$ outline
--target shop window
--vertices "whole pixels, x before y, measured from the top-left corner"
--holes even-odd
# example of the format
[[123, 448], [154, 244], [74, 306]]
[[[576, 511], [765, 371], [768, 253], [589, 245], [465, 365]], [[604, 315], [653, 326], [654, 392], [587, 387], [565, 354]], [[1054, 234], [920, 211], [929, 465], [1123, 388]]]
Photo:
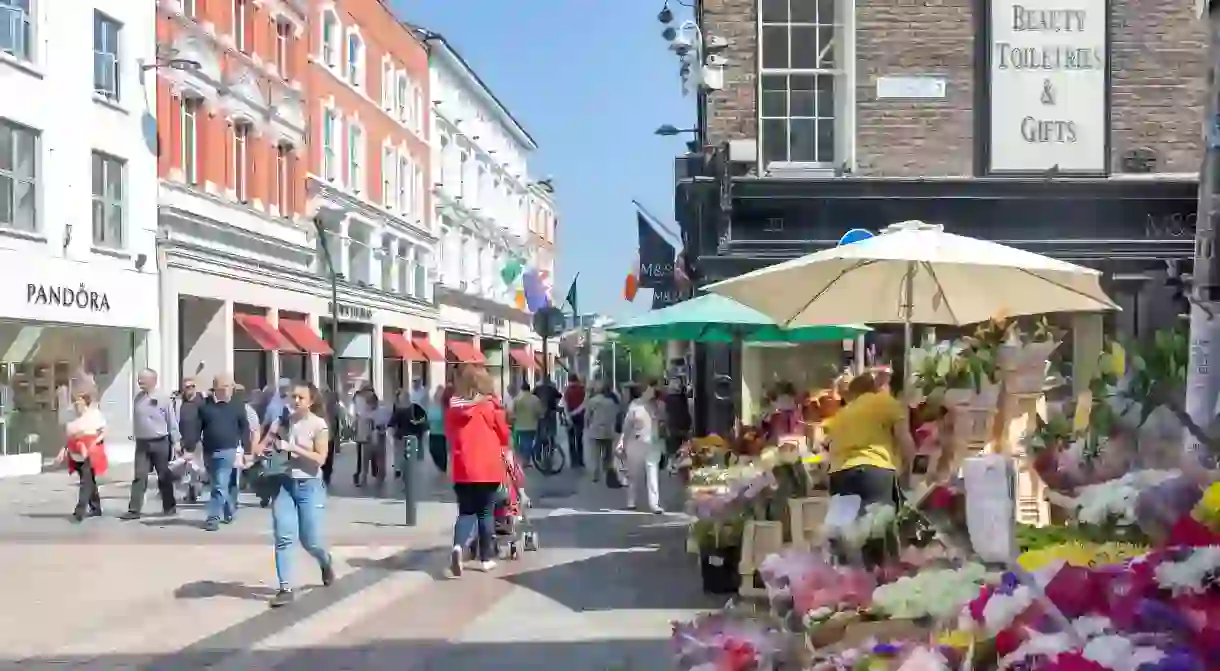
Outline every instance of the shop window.
[[125, 243], [124, 228], [125, 224], [124, 207], [124, 193], [125, 161], [100, 152], [92, 152], [92, 242], [94, 246], [111, 249], [122, 249]]
[[32, 10], [33, 0], [0, 0], [0, 51], [5, 53], [20, 61], [33, 62], [35, 14]]
[[836, 26], [835, 2], [823, 0], [763, 0], [761, 9], [760, 134], [763, 164], [788, 163], [829, 167], [835, 164], [836, 121], [844, 101], [836, 99], [836, 81], [843, 75], [837, 53], [842, 47], [841, 38], [851, 33]]
[[15, 322], [0, 322], [0, 340], [11, 344], [0, 359], [0, 455], [39, 453], [46, 457], [54, 456], [64, 444], [62, 425], [68, 417], [71, 395], [78, 389], [90, 388], [96, 391], [95, 401], [107, 420], [107, 430], [114, 443], [123, 443], [131, 433], [131, 401], [134, 396], [136, 374], [148, 364], [142, 359], [141, 336], [135, 331], [114, 328], [79, 326], [54, 327]]
[[0, 227], [32, 232], [38, 231], [38, 216], [37, 207], [40, 164], [40, 132], [0, 118]]
[[94, 12], [94, 92], [107, 100], [118, 101], [120, 92], [119, 85], [120, 81], [118, 65], [120, 61], [119, 43], [121, 24], [102, 13]]

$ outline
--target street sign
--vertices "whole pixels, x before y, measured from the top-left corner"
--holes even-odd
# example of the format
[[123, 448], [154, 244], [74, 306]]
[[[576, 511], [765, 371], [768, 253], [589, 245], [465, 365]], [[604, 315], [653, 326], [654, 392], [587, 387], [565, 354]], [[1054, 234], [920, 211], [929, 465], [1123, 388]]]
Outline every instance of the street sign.
[[562, 310], [553, 306], [547, 306], [534, 313], [533, 318], [533, 328], [535, 333], [544, 338], [557, 337], [563, 333], [565, 322], [565, 318]]
[[838, 242], [839, 247], [872, 238], [874, 235], [870, 230], [855, 228], [848, 231], [842, 235]]

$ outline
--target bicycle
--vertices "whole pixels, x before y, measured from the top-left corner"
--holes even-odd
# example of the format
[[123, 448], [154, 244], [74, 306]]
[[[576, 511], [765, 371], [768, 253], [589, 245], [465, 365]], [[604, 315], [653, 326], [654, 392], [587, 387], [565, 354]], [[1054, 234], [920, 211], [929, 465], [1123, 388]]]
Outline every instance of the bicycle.
[[549, 414], [542, 421], [536, 434], [531, 457], [532, 462], [539, 472], [545, 476], [551, 476], [559, 474], [565, 468], [567, 457], [557, 443], [556, 436], [560, 417], [556, 415]]

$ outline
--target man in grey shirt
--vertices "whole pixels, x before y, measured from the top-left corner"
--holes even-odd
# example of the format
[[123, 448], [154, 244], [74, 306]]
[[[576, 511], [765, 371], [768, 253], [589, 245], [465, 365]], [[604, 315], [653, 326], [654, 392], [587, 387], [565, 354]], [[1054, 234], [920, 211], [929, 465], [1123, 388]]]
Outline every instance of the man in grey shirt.
[[136, 443], [134, 474], [128, 511], [122, 519], [133, 520], [141, 517], [149, 472], [155, 470], [164, 514], [171, 515], [176, 514], [176, 502], [169, 462], [181, 444], [178, 422], [171, 398], [157, 387], [158, 379], [157, 372], [146, 368], [138, 376], [139, 391], [133, 401], [133, 430]]

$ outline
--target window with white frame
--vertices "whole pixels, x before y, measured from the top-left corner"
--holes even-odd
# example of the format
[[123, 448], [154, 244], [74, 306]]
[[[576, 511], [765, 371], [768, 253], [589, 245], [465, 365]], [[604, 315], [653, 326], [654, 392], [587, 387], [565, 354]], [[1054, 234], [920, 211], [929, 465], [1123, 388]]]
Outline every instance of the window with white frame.
[[186, 18], [195, 19], [197, 15], [197, 0], [181, 0], [182, 13]]
[[459, 186], [459, 197], [465, 199], [469, 188], [467, 176], [469, 158], [468, 152], [462, 151], [460, 155], [459, 169], [459, 173], [458, 177], [460, 181]]
[[198, 184], [198, 117], [201, 104], [199, 98], [183, 97], [181, 101], [180, 112], [180, 159], [184, 182], [193, 185]]
[[238, 121], [233, 123], [232, 144], [232, 171], [234, 178], [234, 194], [237, 201], [245, 203], [249, 201], [249, 172], [250, 156], [249, 149], [251, 130], [250, 123], [243, 121]]
[[292, 26], [287, 20], [278, 20], [276, 23], [276, 49], [275, 54], [277, 73], [285, 80], [290, 79], [291, 50], [292, 38]]
[[349, 31], [347, 42], [346, 79], [353, 87], [360, 88], [364, 86], [364, 67], [365, 47], [360, 35], [354, 28]]
[[399, 72], [397, 78], [397, 83], [395, 105], [396, 115], [399, 120], [405, 122], [406, 116], [406, 108], [408, 96], [409, 84], [408, 75], [404, 72]]
[[412, 290], [412, 294], [415, 298], [423, 300], [426, 299], [427, 267], [427, 256], [425, 250], [417, 247], [414, 251], [412, 266], [413, 271]]
[[350, 122], [347, 139], [348, 185], [352, 192], [359, 194], [365, 190], [364, 155], [364, 131], [357, 122]]
[[403, 153], [399, 153], [397, 160], [397, 171], [398, 175], [397, 194], [398, 207], [405, 217], [409, 217], [412, 213], [412, 206], [409, 188], [411, 171], [410, 164], [410, 160], [407, 154]]
[[35, 48], [34, 35], [35, 18], [32, 5], [35, 0], [0, 0], [0, 51], [20, 61], [32, 62]]
[[340, 176], [340, 153], [339, 148], [341, 142], [339, 120], [335, 110], [326, 107], [323, 111], [322, 136], [322, 166], [324, 178], [332, 182], [339, 180]]
[[381, 90], [382, 109], [390, 112], [394, 109], [395, 101], [396, 73], [393, 62], [387, 55], [382, 61]]
[[449, 157], [450, 143], [448, 136], [441, 134], [439, 142], [439, 153], [440, 157], [436, 164], [439, 170], [439, 174], [436, 181], [444, 187], [448, 186], [446, 179], [447, 171], [446, 169]]
[[414, 121], [412, 127], [416, 133], [421, 133], [422, 129], [424, 116], [423, 111], [423, 98], [421, 88], [415, 87], [413, 94], [413, 107], [412, 116]]
[[279, 216], [286, 218], [292, 217], [294, 191], [293, 186], [293, 149], [290, 144], [283, 142], [276, 146], [276, 167], [275, 171], [276, 181], [275, 198]]
[[831, 0], [762, 0], [760, 38], [760, 140], [763, 164], [790, 163], [830, 166], [835, 165], [836, 81], [841, 74], [836, 51], [835, 1]]
[[425, 202], [426, 192], [424, 188], [424, 170], [422, 165], [418, 164], [414, 164], [413, 169], [414, 196], [413, 201], [413, 213], [416, 219], [420, 220], [421, 225], [426, 215], [425, 208]]
[[394, 292], [405, 295], [410, 295], [410, 247], [408, 243], [400, 241], [396, 251], [396, 274]]
[[40, 167], [40, 135], [38, 131], [0, 118], [0, 228], [7, 228], [30, 232], [38, 231], [38, 187]]
[[94, 92], [108, 100], [116, 101], [119, 99], [119, 40], [121, 24], [104, 14], [94, 11]]
[[398, 242], [396, 238], [392, 236], [387, 235], [383, 237], [380, 253], [380, 267], [379, 288], [385, 291], [391, 292], [394, 290], [396, 253]]
[[122, 249], [124, 245], [124, 183], [125, 163], [120, 159], [94, 150], [92, 154], [92, 242], [94, 246], [112, 249]]
[[337, 17], [332, 10], [325, 10], [322, 15], [321, 36], [322, 61], [326, 67], [333, 69], [338, 68], [340, 61], [341, 27]]
[[249, 9], [248, 4], [249, 0], [233, 0], [233, 10], [232, 14], [233, 24], [232, 34], [236, 48], [244, 53], [250, 53], [250, 41], [248, 17]]
[[398, 209], [397, 202], [396, 174], [397, 170], [397, 153], [393, 147], [384, 146], [381, 161], [382, 185], [382, 192], [383, 206], [391, 210]]

